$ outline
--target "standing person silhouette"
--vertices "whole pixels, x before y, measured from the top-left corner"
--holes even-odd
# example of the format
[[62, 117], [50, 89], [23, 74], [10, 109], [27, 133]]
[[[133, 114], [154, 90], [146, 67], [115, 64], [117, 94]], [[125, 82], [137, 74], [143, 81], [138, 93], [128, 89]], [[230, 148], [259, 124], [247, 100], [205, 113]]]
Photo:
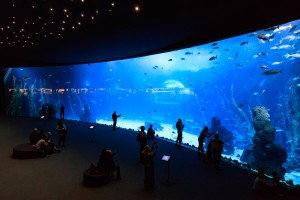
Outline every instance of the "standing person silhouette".
[[147, 144], [147, 136], [145, 132], [145, 126], [141, 126], [140, 129], [141, 129], [137, 135], [137, 140], [140, 144], [139, 154], [140, 156], [140, 162], [142, 162], [142, 156], [141, 154], [144, 148]]
[[[198, 138], [198, 155], [205, 155], [204, 154], [204, 146], [205, 138], [208, 137], [212, 136], [215, 133], [210, 134], [208, 130], [209, 130], [207, 126], [205, 126], [202, 130]], [[201, 154], [200, 153], [201, 151]]]
[[112, 115], [113, 125], [113, 130], [116, 130], [117, 118], [121, 116], [121, 114], [119, 115], [116, 114], [116, 111], [114, 111]]
[[64, 119], [65, 109], [64, 105], [62, 104], [61, 103], [60, 110], [60, 118]]
[[144, 166], [144, 188], [145, 190], [149, 190], [153, 189], [155, 184], [154, 167], [154, 161], [153, 157], [156, 155], [156, 151], [158, 147], [157, 143], [155, 141], [151, 147], [148, 145], [145, 146], [142, 151], [141, 154]]
[[223, 146], [224, 142], [220, 139], [219, 138], [219, 134], [215, 134], [214, 137], [215, 138], [211, 140], [211, 147], [212, 163], [214, 168], [219, 169], [219, 164], [222, 157], [221, 155], [223, 151]]
[[182, 119], [181, 121], [180, 117], [176, 123], [177, 132], [176, 147], [177, 145], [180, 149], [182, 146], [181, 147], [182, 140], [182, 134], [184, 126], [182, 123]]
[[65, 147], [65, 141], [67, 132], [67, 128], [63, 120], [64, 119], [59, 119], [59, 120], [56, 127], [56, 131], [59, 137], [58, 145], [56, 146], [61, 147]]

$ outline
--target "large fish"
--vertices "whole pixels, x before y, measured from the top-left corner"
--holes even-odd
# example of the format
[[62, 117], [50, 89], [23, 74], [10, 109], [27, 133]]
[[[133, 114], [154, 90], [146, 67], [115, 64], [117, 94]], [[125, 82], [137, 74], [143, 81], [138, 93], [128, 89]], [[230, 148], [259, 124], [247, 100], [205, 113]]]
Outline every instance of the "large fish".
[[264, 72], [263, 71], [263, 75], [274, 75], [280, 73], [282, 73], [282, 70], [268, 70]]

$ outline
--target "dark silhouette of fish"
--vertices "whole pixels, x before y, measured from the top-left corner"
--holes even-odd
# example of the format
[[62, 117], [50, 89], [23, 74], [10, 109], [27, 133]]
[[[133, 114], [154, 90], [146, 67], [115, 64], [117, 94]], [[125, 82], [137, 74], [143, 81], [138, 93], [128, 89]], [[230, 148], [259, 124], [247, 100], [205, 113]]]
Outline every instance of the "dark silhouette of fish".
[[263, 71], [263, 75], [274, 75], [280, 73], [282, 73], [282, 70], [268, 70], [264, 72]]
[[185, 52], [185, 55], [193, 55], [193, 52]]
[[266, 31], [269, 31], [274, 30], [280, 27], [279, 26], [278, 24], [277, 26], [273, 26], [262, 30]]
[[219, 43], [214, 42], [216, 43], [212, 43], [211, 46], [215, 46]]
[[261, 65], [260, 68], [266, 70], [269, 68], [265, 65]]
[[181, 60], [185, 60], [185, 58], [181, 58]]
[[213, 61], [213, 60], [217, 59], [217, 55], [215, 56], [213, 56], [209, 58], [209, 61]]
[[296, 29], [297, 25], [292, 25], [289, 31], [290, 32], [294, 31]]
[[216, 49], [220, 48], [216, 46], [211, 49]]
[[248, 44], [248, 41], [243, 41], [245, 42], [241, 42], [240, 45], [243, 45]]
[[170, 61], [172, 61], [172, 59], [167, 60]]
[[270, 41], [269, 40], [269, 38], [264, 34], [261, 33], [257, 35], [257, 38], [264, 40]]
[[260, 52], [256, 54], [259, 56], [263, 56], [268, 54], [264, 52]]

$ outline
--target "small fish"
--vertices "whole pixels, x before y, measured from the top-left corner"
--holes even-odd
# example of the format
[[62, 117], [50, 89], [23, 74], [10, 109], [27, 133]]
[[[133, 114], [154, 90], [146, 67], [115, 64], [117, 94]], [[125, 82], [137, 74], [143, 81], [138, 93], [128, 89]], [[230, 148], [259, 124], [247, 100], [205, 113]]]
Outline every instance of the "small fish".
[[268, 70], [264, 72], [263, 75], [274, 75], [280, 73], [282, 73], [282, 70]]
[[240, 45], [243, 45], [248, 44], [248, 41], [243, 41], [245, 42], [241, 42]]
[[211, 49], [216, 49], [220, 48], [216, 46]]
[[236, 63], [237, 68], [238, 67], [239, 67], [243, 66], [239, 63]]
[[264, 56], [268, 54], [264, 52], [260, 52], [256, 54], [259, 56]]
[[272, 65], [278, 65], [282, 63], [283, 62], [273, 62]]
[[213, 56], [209, 58], [209, 61], [213, 61], [213, 60], [217, 59], [217, 55], [215, 56]]
[[300, 80], [300, 76], [296, 77], [291, 80], [294, 81]]
[[193, 52], [185, 52], [185, 55], [193, 55]]
[[167, 60], [170, 61], [172, 61], [172, 59]]
[[31, 76], [27, 75], [23, 77], [23, 80], [30, 78], [30, 77]]
[[270, 41], [269, 40], [269, 39], [265, 34], [261, 34], [261, 33], [257, 35], [257, 38], [264, 40]]
[[227, 48], [225, 49], [223, 50], [225, 51], [229, 51], [229, 49]]
[[296, 30], [295, 32], [294, 30], [294, 34], [300, 34], [300, 30]]
[[211, 46], [215, 46], [219, 43], [214, 42], [216, 43], [212, 43]]
[[266, 70], [269, 68], [265, 65], [261, 65], [260, 68]]
[[262, 30], [266, 31], [269, 31], [274, 30], [280, 27], [279, 26], [278, 24], [277, 26], [273, 26]]
[[289, 31], [290, 32], [294, 31], [296, 29], [297, 25], [292, 25]]
[[158, 67], [159, 66], [154, 66], [153, 69], [157, 69]]
[[293, 85], [289, 88], [299, 89], [300, 88], [300, 84], [295, 84], [297, 85]]
[[290, 54], [286, 53], [288, 54], [285, 54], [286, 59], [287, 58], [292, 57], [296, 58], [300, 58], [300, 53]]
[[185, 60], [185, 58], [181, 58], [181, 60]]
[[242, 108], [243, 106], [243, 104], [239, 104], [238, 107], [238, 108]]

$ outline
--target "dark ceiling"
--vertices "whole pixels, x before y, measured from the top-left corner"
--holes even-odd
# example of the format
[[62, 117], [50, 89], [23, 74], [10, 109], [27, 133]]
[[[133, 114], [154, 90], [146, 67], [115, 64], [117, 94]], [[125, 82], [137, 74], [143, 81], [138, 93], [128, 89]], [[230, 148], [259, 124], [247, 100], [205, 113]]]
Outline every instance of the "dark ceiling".
[[8, 0], [1, 1], [0, 14], [0, 67], [32, 66], [45, 66], [100, 62], [105, 61], [122, 59], [163, 52], [207, 43], [266, 28], [295, 20], [300, 19], [299, 5], [296, 0], [286, 0], [279, 3], [263, 1], [242, 1], [234, 2], [224, 1], [180, 0], [137, 0], [133, 1], [117, 0], [34, 0]]

